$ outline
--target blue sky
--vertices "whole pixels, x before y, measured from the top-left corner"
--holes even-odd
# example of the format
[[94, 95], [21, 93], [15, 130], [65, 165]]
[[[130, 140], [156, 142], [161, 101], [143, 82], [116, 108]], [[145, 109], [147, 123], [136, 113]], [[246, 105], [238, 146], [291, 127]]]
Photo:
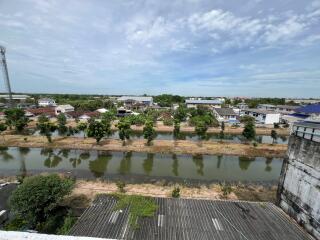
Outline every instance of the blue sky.
[[[167, 93], [200, 96], [312, 97], [320, 97], [320, 0], [236, 0], [232, 1], [220, 0], [132, 0], [128, 1], [80, 0], [0, 0], [0, 44], [7, 48], [7, 58], [12, 87], [15, 92], [80, 93], [116, 94], [156, 94]], [[0, 91], [4, 89], [1, 82]]]

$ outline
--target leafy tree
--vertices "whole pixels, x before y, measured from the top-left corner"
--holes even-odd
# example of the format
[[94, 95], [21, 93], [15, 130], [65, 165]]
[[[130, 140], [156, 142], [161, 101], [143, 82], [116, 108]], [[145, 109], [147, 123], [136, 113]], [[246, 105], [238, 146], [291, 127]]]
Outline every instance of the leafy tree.
[[179, 120], [177, 121], [182, 122], [186, 120], [187, 115], [187, 111], [186, 107], [180, 104], [176, 111], [175, 111], [174, 115], [174, 119]]
[[60, 113], [57, 117], [58, 129], [59, 133], [62, 134], [66, 133], [68, 129], [66, 126], [67, 120], [67, 119], [64, 113]]
[[224, 131], [225, 129], [225, 123], [223, 122], [221, 122], [221, 130]]
[[[0, 124], [0, 134], [6, 130], [7, 128], [7, 126], [5, 124], [1, 123]], [[4, 141], [4, 137], [3, 135], [3, 139]]]
[[97, 143], [99, 143], [102, 138], [106, 136], [111, 134], [111, 127], [110, 123], [106, 122], [100, 122], [93, 120], [95, 121], [91, 121], [89, 124], [87, 132], [88, 137], [92, 137], [95, 138]]
[[199, 121], [196, 123], [195, 130], [196, 134], [198, 135], [199, 139], [205, 139], [207, 130], [208, 130], [208, 125], [203, 121]]
[[71, 192], [74, 182], [69, 179], [61, 178], [55, 174], [43, 176], [42, 175], [25, 178], [23, 182], [12, 194], [9, 200], [10, 206], [16, 217], [22, 220], [26, 224], [28, 228], [39, 230], [41, 231], [49, 223], [52, 218], [56, 216], [59, 209], [59, 205], [62, 199]]
[[256, 134], [255, 130], [255, 126], [253, 122], [247, 122], [245, 125], [244, 129], [242, 133], [243, 136], [248, 140], [253, 140], [255, 138]]
[[41, 114], [38, 118], [38, 123], [50, 122], [49, 121], [49, 119], [45, 114]]
[[149, 120], [148, 122], [147, 120], [143, 129], [144, 138], [147, 140], [147, 144], [150, 145], [151, 141], [156, 138], [156, 132], [153, 126], [153, 122]]
[[57, 128], [57, 126], [52, 123], [48, 121], [48, 122], [39, 123], [38, 122], [37, 127], [40, 131], [40, 134], [47, 137], [48, 142], [51, 143], [52, 141], [52, 132], [54, 132]]
[[130, 140], [131, 130], [131, 125], [129, 121], [127, 119], [123, 118], [124, 119], [121, 119], [117, 125], [117, 127], [119, 131], [119, 137], [123, 142], [125, 144], [126, 139]]
[[84, 135], [84, 139], [86, 135], [86, 131], [88, 127], [88, 124], [84, 122], [82, 122], [77, 125], [77, 129], [80, 131], [83, 131]]
[[252, 117], [248, 115], [244, 115], [240, 117], [240, 122], [245, 124], [249, 122], [250, 122], [254, 123], [255, 119]]
[[273, 140], [273, 145], [275, 142], [278, 138], [278, 132], [277, 134], [276, 130], [272, 130], [271, 132], [271, 136]]
[[23, 110], [22, 109], [12, 108], [14, 109], [9, 109], [5, 110], [6, 122], [6, 123], [10, 128], [10, 130], [13, 126], [17, 132], [21, 132], [27, 125], [28, 124], [28, 120]]
[[174, 127], [173, 134], [175, 138], [178, 138], [180, 134], [180, 122], [177, 120], [175, 120], [174, 123]]
[[101, 119], [104, 121], [112, 123], [111, 122], [116, 118], [114, 113], [110, 111], [106, 112], [101, 115]]
[[222, 129], [219, 134], [220, 142], [221, 140], [221, 143], [224, 138], [224, 132]]

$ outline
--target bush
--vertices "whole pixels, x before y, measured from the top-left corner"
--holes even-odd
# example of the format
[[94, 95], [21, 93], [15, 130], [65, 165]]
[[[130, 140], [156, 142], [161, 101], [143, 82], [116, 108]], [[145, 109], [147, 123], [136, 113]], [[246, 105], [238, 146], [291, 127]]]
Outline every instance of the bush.
[[75, 223], [76, 222], [76, 218], [71, 216], [70, 212], [64, 219], [64, 221], [62, 227], [56, 232], [60, 235], [67, 235], [72, 227]]
[[[57, 215], [57, 212], [60, 208], [59, 204], [64, 197], [70, 193], [73, 187], [74, 183], [71, 179], [60, 178], [57, 174], [54, 174], [46, 176], [37, 176], [29, 177], [25, 178], [23, 182], [12, 194], [9, 200], [10, 207], [14, 214], [19, 218], [27, 222], [31, 229], [33, 229], [47, 224], [47, 222]], [[43, 229], [42, 227], [39, 229]]]
[[273, 126], [274, 124], [274, 128], [276, 128], [276, 129], [280, 127], [279, 123], [274, 123]]
[[258, 143], [254, 141], [253, 144], [254, 147], [257, 147], [258, 145]]
[[224, 197], [228, 196], [232, 191], [232, 187], [231, 186], [227, 184], [223, 184], [222, 186], [221, 184], [221, 190], [223, 194]]
[[173, 126], [174, 122], [172, 118], [167, 118], [163, 120], [163, 124], [166, 126]]
[[124, 189], [126, 185], [125, 182], [121, 181], [118, 181], [116, 184], [120, 193], [125, 193], [125, 189]]
[[180, 189], [177, 185], [176, 188], [175, 186], [172, 192], [172, 197], [175, 198], [179, 198], [180, 196]]

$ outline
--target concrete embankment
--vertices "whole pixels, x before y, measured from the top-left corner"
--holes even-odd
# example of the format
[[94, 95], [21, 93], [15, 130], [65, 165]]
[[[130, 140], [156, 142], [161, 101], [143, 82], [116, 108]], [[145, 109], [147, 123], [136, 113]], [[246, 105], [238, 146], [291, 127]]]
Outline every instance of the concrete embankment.
[[250, 157], [255, 157], [259, 156], [264, 157], [283, 157], [287, 149], [287, 145], [283, 144], [277, 144], [273, 145], [269, 144], [259, 144], [255, 147], [251, 144], [245, 144], [225, 142], [203, 141], [175, 140], [154, 140], [150, 146], [146, 146], [146, 141], [141, 139], [128, 141], [124, 146], [122, 141], [113, 139], [104, 139], [98, 145], [93, 138], [60, 137], [54, 137], [52, 143], [48, 143], [47, 139], [42, 136], [7, 135], [4, 135], [0, 141], [0, 146], [15, 147], [35, 147], [44, 148], [67, 149], [99, 150], [122, 151], [144, 152], [157, 153], [161, 152], [164, 153], [189, 154], [207, 154], [220, 155], [218, 154], [234, 155]]

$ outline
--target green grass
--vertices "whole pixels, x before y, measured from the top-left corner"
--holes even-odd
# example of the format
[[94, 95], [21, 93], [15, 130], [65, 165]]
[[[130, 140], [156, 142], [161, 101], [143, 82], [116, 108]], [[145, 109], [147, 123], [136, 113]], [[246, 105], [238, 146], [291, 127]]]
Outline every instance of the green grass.
[[158, 206], [152, 198], [141, 196], [135, 195], [113, 194], [112, 196], [116, 197], [118, 200], [115, 210], [126, 209], [124, 208], [129, 207], [129, 223], [132, 227], [136, 228], [140, 227], [139, 226], [137, 222], [139, 217], [150, 217], [154, 216], [155, 213], [158, 207]]

